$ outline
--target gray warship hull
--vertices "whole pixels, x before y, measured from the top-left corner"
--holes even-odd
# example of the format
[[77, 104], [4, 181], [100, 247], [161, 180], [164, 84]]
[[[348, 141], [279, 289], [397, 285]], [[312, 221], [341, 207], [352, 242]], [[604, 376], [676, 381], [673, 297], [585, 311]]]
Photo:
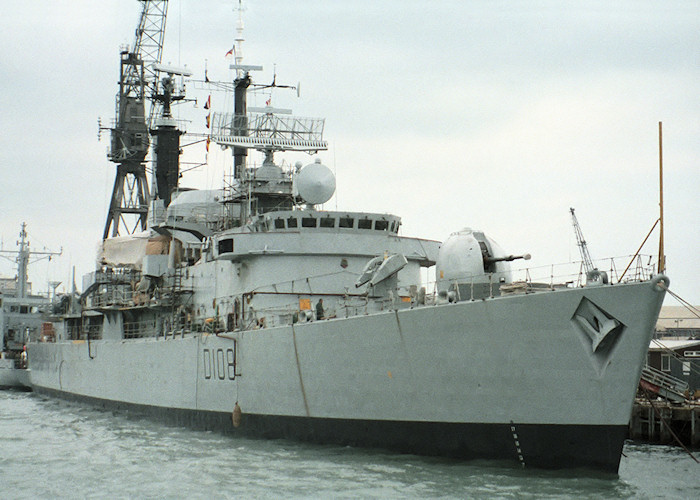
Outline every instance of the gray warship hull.
[[[402, 452], [462, 458], [504, 459], [520, 465], [555, 468], [583, 466], [616, 473], [641, 369], [664, 294], [659, 279], [643, 282], [569, 289], [403, 309], [254, 330], [125, 340], [65, 341], [30, 344], [31, 382], [36, 392], [89, 401], [110, 408], [130, 408], [191, 427], [222, 430], [238, 435], [299, 439], [312, 442], [378, 447]], [[241, 419], [231, 418], [237, 403], [242, 411]]]
[[12, 388], [13, 389], [28, 390], [31, 386], [29, 372], [27, 369], [16, 368], [14, 360], [4, 359], [0, 359], [0, 389]]

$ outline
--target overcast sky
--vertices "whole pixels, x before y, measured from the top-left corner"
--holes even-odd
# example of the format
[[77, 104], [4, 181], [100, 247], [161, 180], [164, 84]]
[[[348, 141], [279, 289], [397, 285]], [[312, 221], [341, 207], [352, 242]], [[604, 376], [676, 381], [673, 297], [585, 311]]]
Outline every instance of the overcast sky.
[[[245, 62], [265, 66], [257, 81], [271, 81], [275, 64], [278, 83], [301, 84], [301, 98], [289, 91], [272, 94], [273, 104], [294, 109], [299, 116], [324, 117], [330, 149], [319, 157], [337, 173], [338, 191], [325, 208], [395, 213], [403, 218], [402, 234], [442, 240], [465, 226], [484, 230], [509, 253], [532, 253], [532, 267], [580, 259], [568, 209], [574, 206], [593, 259], [633, 255], [658, 216], [658, 121], [664, 128], [664, 183], [667, 269], [674, 292], [700, 305], [700, 1], [537, 2], [497, 1], [249, 1], [245, 2]], [[101, 237], [116, 169], [106, 158], [107, 135], [97, 142], [97, 118], [108, 124], [114, 117], [121, 44], [132, 44], [141, 4], [135, 0], [39, 0], [4, 3], [0, 22], [0, 169], [0, 230], [4, 249], [14, 249], [20, 224], [26, 220], [34, 249], [63, 247], [64, 254], [49, 265], [38, 263], [30, 269], [30, 278], [38, 285], [51, 278], [67, 283], [72, 265], [80, 276], [94, 267], [95, 249]], [[231, 80], [225, 55], [234, 41], [236, 17], [231, 0], [171, 0], [169, 9], [163, 62], [189, 66], [201, 80], [206, 62], [211, 79]], [[218, 187], [231, 155], [213, 148], [207, 166], [186, 174], [182, 185], [203, 188]], [[180, 118], [191, 120], [187, 131], [203, 133], [207, 91], [188, 86], [189, 96], [199, 101], [178, 107]], [[205, 159], [202, 145], [186, 148], [188, 162]], [[656, 255], [659, 239], [656, 231], [642, 253]], [[14, 273], [10, 262], [0, 262], [1, 275]], [[221, 94], [212, 93], [214, 108], [224, 105]], [[261, 106], [269, 95], [259, 95], [251, 102]]]

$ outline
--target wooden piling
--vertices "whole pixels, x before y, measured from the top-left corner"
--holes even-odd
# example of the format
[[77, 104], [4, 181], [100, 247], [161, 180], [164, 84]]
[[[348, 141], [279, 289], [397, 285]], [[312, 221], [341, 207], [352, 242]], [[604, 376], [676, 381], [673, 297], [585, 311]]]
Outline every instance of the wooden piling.
[[693, 448], [700, 448], [700, 404], [694, 403], [688, 403], [680, 405], [674, 404], [664, 401], [648, 401], [644, 399], [637, 399], [634, 404], [629, 426], [629, 435], [630, 439], [654, 443], [675, 444], [674, 433], [683, 445]]

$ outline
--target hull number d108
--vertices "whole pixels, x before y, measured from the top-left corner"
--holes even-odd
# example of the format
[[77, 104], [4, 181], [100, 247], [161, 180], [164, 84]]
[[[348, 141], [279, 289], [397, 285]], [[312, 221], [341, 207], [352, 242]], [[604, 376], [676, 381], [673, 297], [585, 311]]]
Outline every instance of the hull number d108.
[[221, 380], [234, 380], [236, 376], [236, 366], [235, 345], [233, 348], [221, 349], [223, 348], [213, 349], [203, 349], [203, 375], [206, 380], [216, 379]]

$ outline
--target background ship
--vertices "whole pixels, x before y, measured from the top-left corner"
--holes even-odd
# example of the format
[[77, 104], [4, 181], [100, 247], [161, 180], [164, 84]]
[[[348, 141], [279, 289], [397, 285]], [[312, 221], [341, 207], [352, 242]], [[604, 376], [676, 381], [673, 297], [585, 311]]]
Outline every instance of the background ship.
[[[270, 105], [256, 109], [247, 107], [247, 93], [256, 88], [250, 73], [260, 68], [241, 64], [242, 26], [240, 22], [234, 82], [228, 86], [234, 94], [234, 111], [209, 114], [207, 140], [232, 150], [235, 168], [221, 191], [178, 191], [180, 132], [170, 106], [184, 97], [179, 80], [189, 71], [160, 64], [159, 47], [154, 61], [145, 61], [141, 28], [131, 51], [122, 52], [116, 123], [112, 130], [110, 157], [118, 166], [97, 270], [85, 278], [79, 304], [66, 303], [55, 320], [56, 341], [30, 343], [31, 383], [38, 392], [87, 400], [106, 407], [133, 408], [183, 423], [241, 434], [389, 448], [399, 451], [464, 458], [500, 458], [525, 466], [556, 467], [588, 466], [616, 472], [635, 390], [668, 279], [645, 268], [627, 283], [611, 284], [604, 272], [589, 273], [584, 286], [513, 282], [508, 262], [525, 257], [507, 254], [483, 232], [464, 228], [442, 243], [400, 235], [401, 218], [388, 214], [317, 209], [333, 195], [336, 178], [318, 160], [304, 166], [275, 163], [275, 154], [282, 151], [324, 151], [323, 120], [295, 117]], [[145, 2], [140, 25], [152, 30], [147, 39], [162, 41], [165, 2]], [[149, 133], [154, 139], [155, 190], [152, 201], [144, 172]], [[421, 280], [421, 269], [435, 267], [434, 291]], [[264, 153], [262, 165], [247, 161], [250, 148]], [[144, 109], [145, 95], [153, 99], [152, 113]], [[137, 218], [134, 227], [123, 223], [129, 214]]]
[[0, 256], [17, 263], [16, 277], [0, 278], [0, 388], [20, 388], [27, 389], [31, 386], [27, 365], [26, 344], [32, 341], [46, 340], [46, 336], [53, 334], [44, 324], [50, 312], [51, 305], [49, 296], [32, 293], [32, 286], [28, 279], [28, 268], [31, 258], [50, 258], [61, 253], [44, 250], [31, 252], [25, 225], [23, 222], [19, 236], [17, 252], [0, 249]]

